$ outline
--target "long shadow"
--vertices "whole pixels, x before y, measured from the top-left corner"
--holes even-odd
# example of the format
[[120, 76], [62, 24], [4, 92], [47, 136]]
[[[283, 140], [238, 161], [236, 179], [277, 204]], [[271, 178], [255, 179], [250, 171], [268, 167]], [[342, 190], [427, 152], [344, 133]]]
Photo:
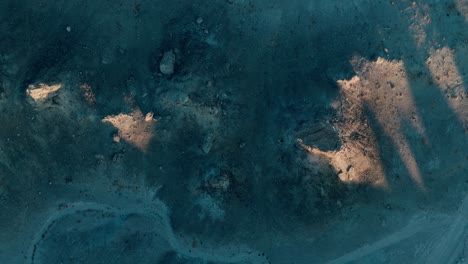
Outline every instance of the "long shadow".
[[[307, 210], [316, 206], [299, 204], [293, 211], [287, 190], [280, 190], [295, 187], [300, 189], [302, 182], [291, 174], [293, 157], [277, 155], [285, 149], [274, 145], [280, 136], [290, 132], [283, 128], [288, 125], [303, 122], [292, 112], [289, 123], [277, 125], [275, 114], [291, 111], [290, 105], [297, 106], [303, 97], [311, 97], [319, 94], [306, 89], [315, 85], [332, 90], [337, 87], [329, 87], [328, 76], [322, 73], [322, 67], [327, 68], [343, 61], [348, 61], [355, 51], [359, 52], [373, 60], [378, 53], [373, 49], [378, 46], [381, 38], [375, 25], [358, 22], [352, 26], [334, 32], [333, 27], [321, 29], [323, 34], [304, 34], [300, 31], [291, 33], [285, 24], [278, 32], [282, 38], [276, 48], [265, 51], [261, 48], [241, 54], [245, 57], [260, 58], [249, 65], [251, 69], [261, 68], [248, 74], [243, 74], [241, 84], [246, 84], [241, 97], [249, 108], [244, 112], [249, 118], [234, 132], [249, 138], [247, 146], [239, 151], [238, 144], [226, 141], [222, 148], [213, 151], [208, 158], [193, 150], [195, 143], [203, 140], [203, 136], [198, 127], [186, 127], [174, 136], [174, 142], [166, 149], [153, 141], [153, 147], [143, 159], [137, 150], [125, 145], [129, 149], [123, 162], [130, 173], [135, 175], [143, 170], [148, 176], [148, 182], [165, 184], [161, 191], [163, 197], [173, 209], [174, 226], [190, 231], [228, 238], [240, 225], [249, 231], [265, 233], [281, 227], [286, 234], [289, 230], [287, 224], [292, 223], [284, 215], [293, 213], [312, 225], [320, 221], [322, 216], [311, 215]], [[463, 125], [456, 118], [444, 119], [455, 115], [438, 88], [430, 82], [431, 74], [425, 63], [428, 53], [420, 50], [407, 26], [401, 33], [402, 42], [390, 42], [390, 57], [404, 61], [412, 96], [426, 131], [424, 136], [419, 135], [413, 127], [403, 120], [405, 136], [427, 183], [434, 168], [440, 173], [446, 167], [465, 160], [466, 148]], [[192, 178], [200, 177], [208, 166], [217, 166], [229, 159], [229, 165], [238, 163], [247, 168], [240, 172], [249, 176], [243, 185], [233, 178], [234, 190], [228, 197], [235, 201], [228, 210], [227, 215], [236, 221], [220, 224], [197, 220], [198, 209], [193, 206], [188, 186], [193, 183]], [[385, 172], [392, 189], [404, 191], [416, 189], [410, 182], [410, 173], [405, 169], [403, 157], [399, 153], [397, 147], [387, 135], [369, 106], [363, 105], [376, 136]], [[41, 60], [54, 61], [47, 49], [30, 64], [38, 69], [27, 74], [34, 78], [42, 74], [46, 68], [60, 66], [61, 61], [48, 65], [39, 65]], [[98, 91], [103, 99], [97, 112], [103, 115], [111, 111], [107, 97], [115, 98], [114, 90], [104, 90]], [[67, 39], [64, 43], [52, 41], [52, 48], [57, 50], [58, 57], [67, 56], [73, 49], [67, 49], [75, 42]], [[370, 187], [364, 184], [356, 187], [356, 196], [366, 196]], [[359, 31], [364, 38], [349, 42], [347, 31]], [[54, 150], [53, 154], [59, 156], [70, 149], [70, 143]], [[101, 139], [110, 139], [110, 128], [97, 131]], [[431, 191], [440, 184], [452, 185], [437, 178], [429, 186]], [[304, 10], [300, 23], [300, 29], [304, 30], [308, 18]], [[389, 16], [404, 20], [409, 19], [393, 10]], [[99, 153], [99, 146], [89, 146], [86, 153]], [[303, 54], [318, 53], [320, 58], [303, 58]], [[319, 60], [317, 67], [308, 65], [312, 59]], [[464, 57], [459, 53], [457, 61], [459, 65], [463, 64]], [[255, 39], [240, 44], [256, 46]], [[260, 91], [259, 98], [251, 95], [256, 88]], [[63, 134], [72, 134], [72, 129], [63, 128]], [[79, 170], [81, 164], [73, 163], [70, 167]], [[100, 80], [103, 87], [114, 83]], [[316, 42], [310, 48], [306, 45], [311, 39]], [[253, 163], [264, 170], [258, 174]], [[288, 179], [275, 183], [276, 179], [284, 176]], [[104, 149], [111, 149], [113, 143], [107, 143]], [[119, 157], [119, 153], [112, 153], [112, 160]], [[71, 162], [65, 159], [60, 159], [59, 164]], [[341, 71], [348, 71], [346, 67], [340, 64]], [[125, 81], [121, 75], [115, 82]], [[126, 88], [121, 87], [116, 91], [125, 92]], [[404, 52], [392, 54], [393, 49]], [[81, 155], [77, 149], [72, 156]], [[375, 200], [377, 195], [368, 195]], [[378, 16], [370, 12], [369, 16]], [[338, 198], [332, 197], [334, 203]], [[88, 162], [92, 163], [92, 155]], [[433, 160], [435, 165], [429, 165]], [[228, 144], [233, 146], [230, 150]]]
[[418, 190], [418, 186], [411, 180], [411, 176], [405, 165], [403, 158], [399, 153], [398, 148], [390, 137], [385, 131], [376, 115], [369, 105], [365, 103], [363, 106], [364, 111], [371, 125], [371, 129], [375, 134], [379, 155], [380, 153], [381, 164], [388, 182], [388, 186], [392, 193], [405, 193], [409, 190]]
[[[452, 175], [443, 171], [461, 162], [459, 152], [466, 152], [466, 138], [464, 134], [464, 128], [453, 111], [439, 88], [432, 81], [432, 75], [426, 64], [426, 60], [430, 55], [426, 49], [418, 46], [412, 33], [409, 29], [409, 23], [405, 29], [401, 29], [400, 41], [392, 41], [388, 43], [390, 51], [394, 50], [401, 53], [390, 54], [395, 59], [401, 59], [404, 63], [409, 88], [415, 107], [418, 112], [420, 120], [424, 128], [424, 134], [420, 135], [406, 120], [402, 120], [404, 134], [421, 172], [423, 180], [428, 184], [429, 192], [437, 192], [442, 191], [436, 187], [441, 184], [448, 185], [446, 181], [450, 179], [457, 180], [457, 175]], [[403, 21], [411, 21], [411, 18], [394, 11], [395, 17], [399, 17]], [[435, 175], [445, 175], [445, 178], [434, 179]], [[433, 39], [434, 43], [440, 41], [437, 39]]]
[[[467, 73], [462, 74], [462, 70], [467, 70], [468, 54], [461, 52], [457, 49], [468, 43], [468, 32], [466, 29], [468, 25], [465, 21], [465, 16], [461, 14], [461, 10], [458, 10], [456, 1], [447, 1], [436, 6], [433, 3], [432, 8], [429, 8], [429, 15], [432, 22], [429, 26], [427, 33], [428, 37], [427, 38], [431, 45], [437, 45], [446, 46], [453, 50], [454, 50], [454, 60], [458, 70], [462, 79], [462, 87], [466, 92], [468, 88], [467, 86], [468, 78]], [[439, 12], [434, 11], [439, 9]]]

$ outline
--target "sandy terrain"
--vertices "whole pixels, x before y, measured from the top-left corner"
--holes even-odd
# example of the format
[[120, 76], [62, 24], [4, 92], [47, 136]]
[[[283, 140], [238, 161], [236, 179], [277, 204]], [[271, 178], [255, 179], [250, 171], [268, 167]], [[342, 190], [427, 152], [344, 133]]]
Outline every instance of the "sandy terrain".
[[2, 0], [0, 4], [0, 215], [0, 264], [113, 263], [468, 263], [468, 0], [385, 1], [381, 0], [328, 1], [230, 0], [208, 1], [160, 0], [110, 1], [83, 0], [63, 1]]

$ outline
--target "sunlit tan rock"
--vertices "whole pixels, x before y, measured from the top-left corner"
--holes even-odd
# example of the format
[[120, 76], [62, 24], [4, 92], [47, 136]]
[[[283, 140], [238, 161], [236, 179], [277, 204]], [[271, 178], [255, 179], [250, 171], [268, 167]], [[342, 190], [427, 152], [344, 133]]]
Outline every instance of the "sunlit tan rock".
[[33, 101], [34, 102], [39, 105], [49, 100], [62, 88], [62, 84], [46, 85], [48, 84], [41, 83], [37, 85], [30, 85], [27, 90], [27, 93]]
[[121, 114], [113, 116], [108, 116], [101, 120], [104, 122], [108, 122], [118, 129], [118, 137], [114, 137], [114, 141], [118, 142], [122, 139], [133, 145], [142, 151], [146, 151], [149, 144], [154, 136], [153, 132], [153, 128], [156, 121], [152, 118], [153, 114], [151, 112], [144, 115], [142, 113], [139, 109], [135, 109], [131, 114]]

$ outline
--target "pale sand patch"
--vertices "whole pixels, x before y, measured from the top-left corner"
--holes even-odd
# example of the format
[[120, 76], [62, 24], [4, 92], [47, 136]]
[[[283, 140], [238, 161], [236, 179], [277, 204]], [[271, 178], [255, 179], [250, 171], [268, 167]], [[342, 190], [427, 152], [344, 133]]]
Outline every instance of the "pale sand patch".
[[468, 114], [468, 104], [466, 104], [467, 94], [465, 84], [463, 83], [463, 79], [459, 71], [455, 62], [455, 56], [454, 58], [455, 51], [446, 47], [432, 51], [430, 56], [426, 61], [427, 66], [431, 72], [433, 80], [441, 91], [454, 113], [456, 113], [461, 123], [463, 123]]
[[468, 1], [464, 0], [456, 0], [455, 3], [458, 10], [464, 17], [466, 22], [468, 22]]
[[103, 122], [108, 122], [118, 129], [118, 133], [119, 137], [114, 137], [114, 141], [120, 142], [120, 138], [123, 139], [136, 147], [140, 150], [144, 152], [147, 148], [150, 142], [154, 136], [153, 132], [153, 128], [156, 121], [153, 117], [153, 113], [151, 111], [144, 116], [139, 109], [135, 109], [131, 114], [121, 114], [113, 116], [108, 116], [102, 119]]
[[30, 85], [27, 90], [27, 94], [37, 103], [42, 103], [44, 102], [51, 97], [56, 94], [57, 91], [61, 89], [62, 85], [62, 84], [49, 85], [42, 83], [41, 83], [37, 85]]
[[[349, 141], [344, 146], [342, 152], [352, 152], [353, 156], [342, 153], [335, 156], [343, 158], [350, 163], [354, 160], [359, 160], [358, 167], [368, 166], [373, 173], [377, 173], [374, 180], [384, 181], [383, 169], [379, 161], [379, 148], [372, 130], [368, 128], [369, 119], [353, 118], [363, 115], [367, 111], [371, 111], [378, 124], [396, 147], [413, 181], [424, 191], [424, 184], [419, 167], [405, 135], [403, 122], [410, 124], [422, 138], [425, 138], [425, 130], [412, 96], [403, 62], [398, 60], [388, 61], [382, 58], [372, 61], [361, 58], [354, 58], [351, 62], [357, 75], [349, 80], [339, 80], [338, 84], [345, 98], [355, 108], [342, 114], [348, 115], [358, 123], [363, 124], [355, 124], [357, 130], [364, 131], [371, 140], [361, 141]], [[339, 130], [343, 133], [350, 133], [349, 124]], [[357, 147], [360, 143], [363, 147], [361, 152]], [[358, 179], [366, 175], [355, 175]], [[370, 156], [365, 152], [375, 153]], [[371, 168], [374, 164], [377, 167]], [[337, 161], [338, 164], [343, 162]]]

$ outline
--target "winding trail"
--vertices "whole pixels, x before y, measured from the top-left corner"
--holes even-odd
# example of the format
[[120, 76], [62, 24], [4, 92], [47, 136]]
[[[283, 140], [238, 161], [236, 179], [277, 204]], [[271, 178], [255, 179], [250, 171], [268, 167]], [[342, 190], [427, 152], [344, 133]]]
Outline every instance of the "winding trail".
[[82, 212], [91, 210], [114, 214], [117, 216], [132, 214], [139, 214], [154, 219], [155, 230], [159, 230], [163, 238], [168, 241], [171, 249], [186, 257], [203, 259], [207, 261], [220, 263], [267, 263], [266, 258], [258, 256], [259, 253], [246, 247], [226, 248], [192, 248], [188, 245], [177, 238], [172, 229], [169, 218], [169, 214], [167, 209], [161, 202], [161, 208], [153, 208], [150, 210], [143, 208], [138, 209], [138, 206], [135, 206], [130, 209], [122, 209], [105, 204], [80, 202], [66, 204], [66, 208], [58, 209], [53, 213], [49, 217], [35, 235], [28, 251], [28, 258], [25, 263], [28, 264], [39, 264], [37, 261], [37, 250], [51, 228], [59, 221], [65, 217]]
[[423, 257], [420, 263], [436, 264], [443, 263], [455, 263], [459, 254], [463, 249], [465, 241], [468, 236], [468, 195], [466, 195], [456, 215], [441, 215], [437, 216], [421, 215], [413, 217], [409, 224], [402, 229], [374, 243], [362, 247], [346, 254], [328, 263], [337, 264], [343, 264], [358, 260], [378, 251], [394, 245], [402, 241], [424, 233], [433, 233], [437, 234], [441, 229], [444, 230], [442, 236], [434, 246], [428, 246], [423, 254]]
[[449, 219], [446, 217], [436, 220], [434, 218], [430, 218], [422, 216], [417, 216], [412, 219], [409, 224], [402, 229], [376, 242], [362, 247], [344, 255], [330, 262], [330, 263], [335, 264], [343, 264], [358, 260], [373, 253], [391, 246], [399, 242], [407, 239], [422, 233], [427, 232], [435, 231], [441, 227], [449, 224]]
[[428, 255], [427, 259], [424, 263], [430, 264], [447, 263], [455, 263], [456, 259], [462, 250], [463, 250], [465, 241], [468, 237], [468, 195], [466, 195], [464, 200], [462, 204], [459, 209], [458, 214], [453, 217], [454, 219], [450, 227], [445, 234], [439, 241], [440, 241], [434, 248], [429, 251], [432, 252]]

